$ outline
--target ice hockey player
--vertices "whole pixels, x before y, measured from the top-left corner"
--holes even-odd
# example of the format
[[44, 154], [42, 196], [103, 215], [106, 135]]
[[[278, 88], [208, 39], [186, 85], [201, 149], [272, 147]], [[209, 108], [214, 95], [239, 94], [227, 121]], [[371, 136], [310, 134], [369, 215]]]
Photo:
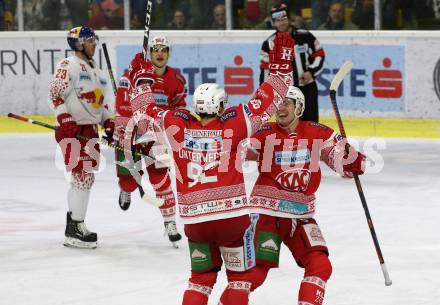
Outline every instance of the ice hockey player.
[[257, 222], [256, 249], [257, 268], [266, 272], [260, 272], [260, 282], [263, 281], [271, 267], [277, 267], [282, 242], [288, 247], [299, 266], [305, 269], [304, 276], [299, 289], [298, 304], [322, 305], [324, 297], [325, 285], [331, 274], [332, 269], [325, 240], [317, 223], [314, 218], [315, 208], [315, 195], [321, 180], [320, 160], [324, 162], [332, 169], [345, 178], [352, 178], [354, 173], [360, 175], [364, 173], [365, 156], [357, 151], [329, 127], [310, 121], [299, 121], [305, 106], [304, 96], [298, 87], [290, 86], [286, 96], [276, 115], [276, 122], [264, 124], [252, 139], [252, 145], [258, 151], [259, 175], [251, 194], [250, 201], [251, 208], [260, 214]]
[[[65, 234], [65, 246], [84, 248], [97, 248], [97, 234], [89, 231], [84, 222], [88, 205], [90, 190], [94, 181], [94, 171], [98, 169], [100, 152], [99, 145], [95, 143], [98, 138], [97, 124], [101, 124], [105, 130], [105, 137], [110, 140], [113, 136], [114, 124], [107, 106], [105, 93], [107, 84], [107, 80], [104, 73], [97, 67], [93, 58], [98, 41], [98, 37], [91, 28], [82, 26], [71, 29], [68, 33], [67, 38], [68, 44], [75, 54], [62, 60], [57, 64], [55, 72], [49, 88], [49, 98], [55, 113], [58, 128], [55, 133], [55, 137], [62, 151], [67, 171], [71, 172], [70, 185], [67, 196], [68, 206], [67, 220]], [[89, 141], [76, 139], [78, 135], [94, 140]]]
[[[149, 76], [152, 90], [155, 100], [155, 104], [163, 110], [185, 108], [186, 104], [185, 100], [186, 96], [186, 82], [182, 75], [175, 69], [167, 65], [171, 52], [171, 45], [169, 40], [163, 36], [155, 36], [150, 43], [150, 55], [151, 61], [148, 61], [145, 66], [150, 70]], [[151, 183], [156, 193], [156, 197], [163, 200], [164, 204], [159, 208], [164, 220], [165, 229], [170, 241], [174, 243], [181, 239], [181, 235], [178, 233], [175, 220], [176, 206], [176, 201], [171, 186], [171, 180], [169, 174], [169, 168], [163, 164], [150, 162], [146, 169], [150, 183]], [[128, 74], [128, 69], [119, 82], [115, 106], [116, 110], [116, 116], [115, 120], [116, 126], [115, 139], [122, 145], [126, 127], [133, 114], [128, 94], [133, 84]], [[119, 204], [122, 210], [127, 210], [131, 202], [131, 193], [137, 189], [138, 183], [127, 168], [117, 165], [117, 173], [120, 187]], [[161, 153], [162, 149], [156, 145], [152, 147], [153, 141], [142, 145], [138, 145], [136, 149], [147, 155]], [[124, 152], [116, 151], [116, 159], [120, 162], [127, 161]], [[138, 53], [135, 58], [137, 60], [143, 60], [143, 53]], [[139, 161], [139, 158], [133, 156], [135, 162]]]
[[[225, 264], [228, 281], [228, 285], [222, 295], [219, 304], [228, 305], [232, 304], [237, 305], [248, 304], [249, 293], [257, 284], [253, 283], [254, 258], [253, 227], [250, 219], [243, 175], [241, 165], [237, 166], [237, 159], [241, 145], [245, 140], [276, 112], [278, 105], [286, 94], [290, 81], [291, 63], [293, 40], [286, 33], [280, 33], [275, 42], [271, 54], [272, 73], [268, 80], [259, 87], [249, 103], [227, 108], [228, 98], [223, 88], [216, 84], [202, 84], [195, 90], [193, 100], [193, 113], [184, 110], [162, 111], [154, 105], [154, 100], [148, 85], [138, 82], [131, 94], [132, 107], [136, 118], [146, 115], [156, 120], [156, 127], [163, 131], [156, 136], [164, 136], [171, 147], [176, 170], [176, 181], [180, 216], [184, 224], [186, 237], [188, 237], [191, 262], [191, 274], [188, 287], [183, 296], [183, 305], [193, 305], [206, 304], [222, 264], [222, 257]], [[135, 81], [149, 76], [140, 71], [147, 71], [144, 62], [134, 60], [131, 65], [131, 74]]]

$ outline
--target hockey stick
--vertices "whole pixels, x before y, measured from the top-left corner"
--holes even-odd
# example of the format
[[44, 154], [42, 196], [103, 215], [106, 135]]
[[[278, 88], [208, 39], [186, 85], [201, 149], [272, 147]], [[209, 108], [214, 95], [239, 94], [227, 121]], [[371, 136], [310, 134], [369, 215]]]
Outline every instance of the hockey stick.
[[[364, 194], [358, 174], [353, 173], [354, 178], [359, 196], [363, 207], [369, 228], [374, 244], [376, 251], [381, 267], [385, 281], [385, 285], [388, 286], [392, 285], [392, 282], [388, 273], [382, 253], [377, 237]], [[341, 67], [335, 76], [330, 86], [330, 98], [332, 105], [336, 118], [341, 135], [344, 138], [346, 138], [346, 134], [336, 100], [336, 93], [339, 86], [345, 76], [349, 73], [353, 66], [353, 63], [350, 61], [346, 61]], [[348, 149], [348, 143], [347, 146]]]
[[[49, 124], [38, 121], [22, 116], [11, 113], [8, 113], [8, 117], [19, 120], [25, 122], [51, 129], [56, 131], [57, 127]], [[158, 207], [164, 204], [164, 200], [159, 198], [151, 197], [141, 193], [142, 199], [146, 202]], [[132, 153], [132, 151], [118, 145], [113, 144], [101, 139], [97, 139], [97, 143], [105, 145], [119, 151]], [[138, 152], [135, 152], [136, 155], [140, 157], [145, 157], [149, 158], [155, 162], [155, 158]], [[93, 139], [91, 138], [85, 137], [81, 135], [76, 136], [77, 139], [87, 141]], [[146, 199], [144, 199], [144, 196], [149, 197]]]
[[[110, 60], [108, 53], [107, 47], [105, 43], [103, 43], [102, 46], [104, 52], [104, 56], [106, 61], [108, 73], [111, 81], [114, 93], [115, 97], [117, 93], [117, 89], [115, 80]], [[141, 184], [139, 182], [138, 185], [138, 189], [142, 200], [155, 206], [160, 206], [165, 202], [162, 200], [152, 196], [148, 196], [145, 192]], [[135, 146], [132, 146], [132, 147], [131, 151], [132, 155], [136, 155], [136, 151]]]
[[143, 46], [143, 50], [144, 60], [147, 60], [148, 56], [148, 46], [149, 40], [150, 24], [152, 9], [152, 0], [147, 0], [146, 15], [145, 26], [144, 33]]

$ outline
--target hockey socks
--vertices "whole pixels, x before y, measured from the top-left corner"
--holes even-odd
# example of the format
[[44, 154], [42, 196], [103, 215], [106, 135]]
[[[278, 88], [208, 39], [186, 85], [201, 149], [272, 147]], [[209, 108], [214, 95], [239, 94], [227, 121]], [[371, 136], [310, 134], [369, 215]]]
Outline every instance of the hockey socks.
[[325, 290], [325, 285], [331, 274], [332, 268], [329, 260], [326, 254], [322, 252], [313, 252], [308, 254], [301, 260], [305, 268], [304, 278], [301, 283], [299, 292], [298, 303], [300, 305], [323, 305]]

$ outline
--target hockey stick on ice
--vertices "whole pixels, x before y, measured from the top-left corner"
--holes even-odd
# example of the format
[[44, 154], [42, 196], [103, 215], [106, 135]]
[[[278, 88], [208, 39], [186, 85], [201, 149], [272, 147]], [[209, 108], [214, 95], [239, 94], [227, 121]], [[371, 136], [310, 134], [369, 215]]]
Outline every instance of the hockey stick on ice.
[[[111, 81], [114, 93], [115, 97], [116, 96], [117, 90], [116, 84], [110, 60], [108, 53], [107, 47], [105, 43], [103, 43], [102, 46], [104, 52], [104, 56], [106, 61], [108, 73]], [[145, 192], [141, 184], [138, 184], [138, 188], [141, 198], [146, 202], [155, 206], [160, 206], [165, 202], [162, 200], [152, 196], [148, 196]], [[132, 146], [131, 152], [132, 150], [132, 152], [133, 157], [136, 153], [136, 151], [135, 146]]]
[[[22, 116], [11, 113], [8, 113], [8, 117], [19, 120], [25, 122], [51, 129], [56, 131], [57, 127], [43, 122], [38, 121]], [[105, 145], [119, 151], [126, 152], [132, 152], [127, 150], [123, 147], [110, 143], [106, 140], [98, 139], [97, 143]], [[158, 207], [164, 204], [164, 200], [153, 197], [147, 196], [149, 198], [144, 199], [144, 194], [141, 194], [142, 197], [146, 202]], [[135, 152], [136, 155], [140, 157], [146, 157], [154, 161], [155, 161], [155, 158], [138, 152]], [[92, 139], [81, 135], [76, 136], [77, 139], [87, 141]]]
[[[385, 286], [390, 286], [392, 283], [388, 272], [385, 263], [379, 243], [377, 237], [364, 194], [359, 177], [358, 175], [353, 173], [354, 178], [359, 196], [363, 207], [369, 228], [379, 260], [385, 281]], [[336, 118], [340, 132], [341, 136], [346, 139], [346, 134], [336, 100], [336, 93], [339, 86], [345, 76], [349, 73], [353, 66], [353, 63], [350, 61], [346, 61], [341, 67], [335, 76], [330, 86], [330, 98], [332, 105]]]

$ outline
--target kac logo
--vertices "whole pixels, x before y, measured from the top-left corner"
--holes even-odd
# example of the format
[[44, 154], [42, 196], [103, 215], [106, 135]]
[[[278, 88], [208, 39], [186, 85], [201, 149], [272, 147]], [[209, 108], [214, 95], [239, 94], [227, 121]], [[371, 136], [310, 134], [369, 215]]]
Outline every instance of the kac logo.
[[293, 169], [291, 170], [285, 171], [279, 174], [276, 178], [276, 180], [282, 188], [291, 191], [299, 192], [303, 192], [307, 189], [311, 176], [310, 171], [305, 169]]

